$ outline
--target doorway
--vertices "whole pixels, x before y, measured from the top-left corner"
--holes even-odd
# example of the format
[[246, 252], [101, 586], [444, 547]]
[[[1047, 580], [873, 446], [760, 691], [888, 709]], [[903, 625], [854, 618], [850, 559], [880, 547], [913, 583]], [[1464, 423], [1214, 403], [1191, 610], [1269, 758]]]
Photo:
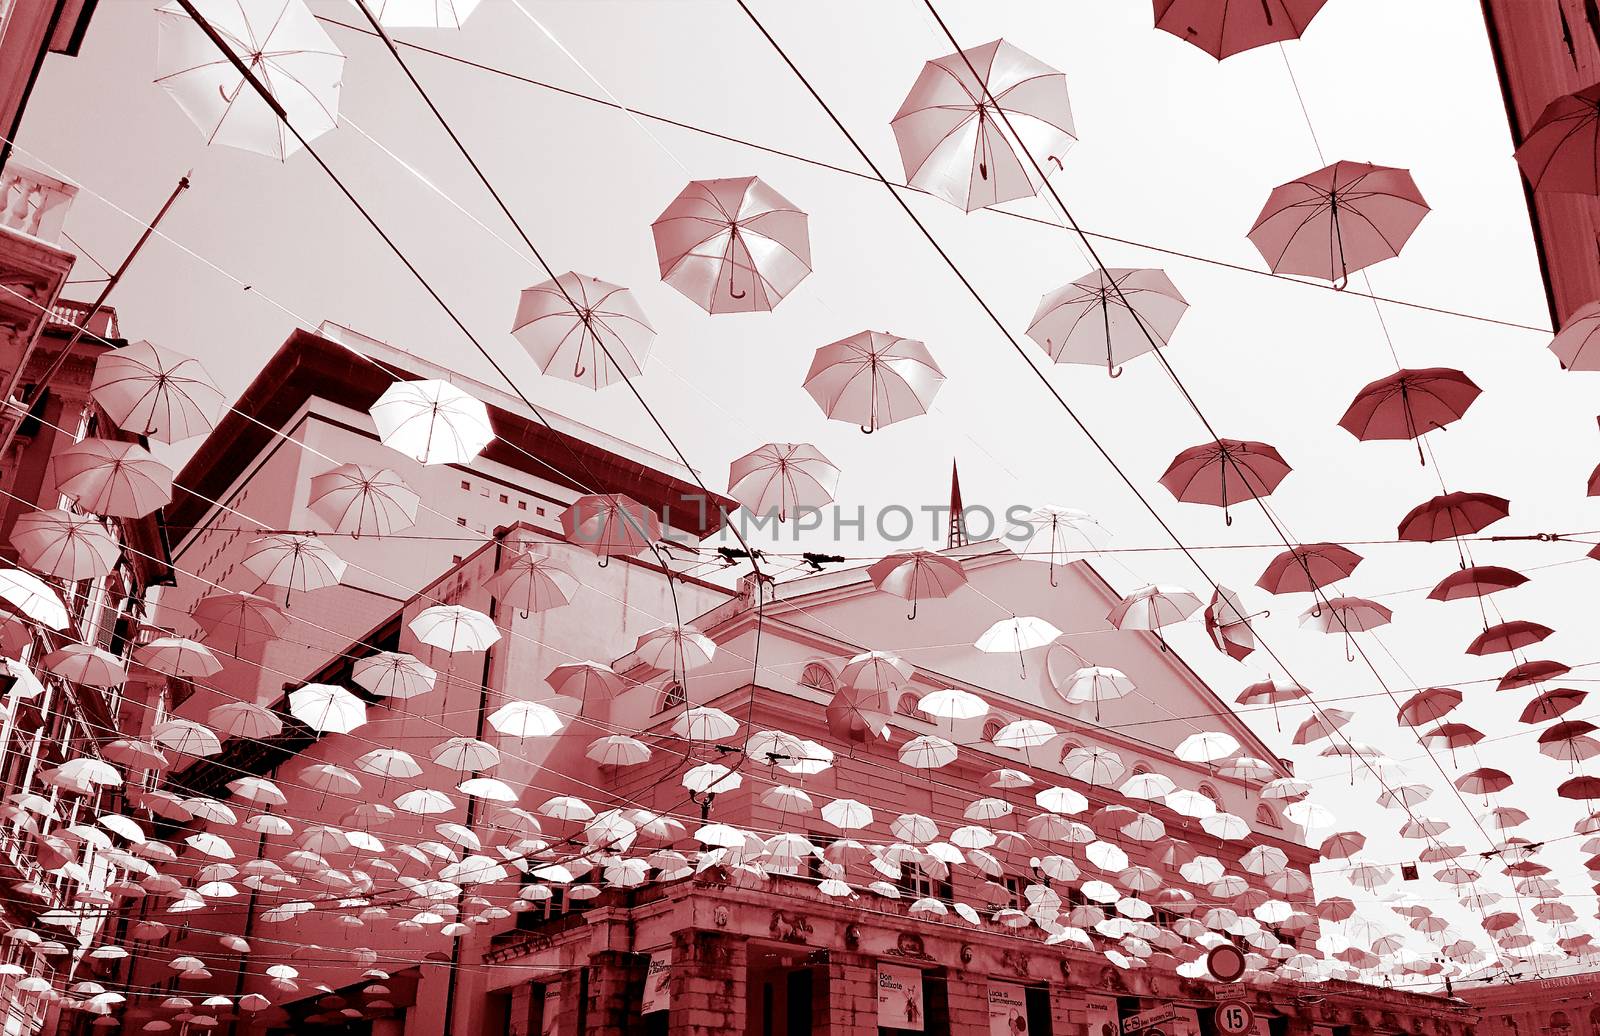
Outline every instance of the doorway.
[[746, 997], [747, 1011], [746, 1036], [811, 1036], [818, 1031], [819, 997], [826, 988], [825, 976], [819, 979], [817, 968], [807, 963], [809, 952], [786, 947], [774, 947], [751, 942], [749, 946]]

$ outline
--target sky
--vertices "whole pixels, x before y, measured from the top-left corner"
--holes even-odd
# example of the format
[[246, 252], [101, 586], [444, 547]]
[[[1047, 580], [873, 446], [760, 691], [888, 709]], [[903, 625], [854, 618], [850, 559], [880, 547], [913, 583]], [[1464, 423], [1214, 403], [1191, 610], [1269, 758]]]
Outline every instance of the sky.
[[[1589, 375], [1564, 373], [1548, 350], [1549, 321], [1494, 67], [1477, 3], [1331, 0], [1301, 40], [1218, 61], [1152, 26], [1148, 4], [935, 2], [965, 46], [1003, 38], [1067, 75], [1079, 140], [1052, 181], [1080, 226], [1097, 233], [1263, 271], [1246, 234], [1272, 187], [1340, 158], [1409, 168], [1432, 209], [1399, 256], [1369, 271], [1374, 293], [1454, 313], [1429, 312], [1096, 238], [1105, 265], [1162, 267], [1190, 303], [1167, 359], [1220, 435], [1273, 443], [1294, 469], [1269, 502], [1292, 540], [1349, 542], [1367, 560], [1338, 590], [1392, 606], [1394, 623], [1360, 640], [1377, 671], [1347, 657], [1343, 639], [1299, 628], [1305, 597], [1271, 599], [1251, 585], [1283, 543], [1258, 509], [1177, 504], [1156, 481], [1175, 453], [1210, 438], [1160, 364], [1145, 356], [1113, 382], [1095, 367], [1054, 366], [1022, 336], [1041, 295], [1094, 268], [1045, 196], [974, 214], [915, 194], [906, 200], [1104, 448], [1217, 581], [1243, 591], [1265, 641], [1319, 701], [1355, 712], [1347, 736], [1379, 747], [1436, 790], [1415, 812], [1451, 822], [1446, 840], [1483, 853], [1491, 844], [1445, 779], [1484, 764], [1512, 771], [1518, 783], [1498, 800], [1534, 815], [1515, 835], [1553, 843], [1537, 858], [1557, 871], [1580, 918], [1595, 914], [1572, 825], [1585, 811], [1553, 794], [1573, 768], [1537, 754], [1537, 729], [1516, 722], [1532, 691], [1494, 692], [1509, 657], [1463, 653], [1483, 625], [1470, 602], [1428, 602], [1425, 591], [1458, 564], [1454, 546], [1387, 543], [1404, 513], [1446, 487], [1509, 497], [1513, 513], [1494, 533], [1600, 532], [1600, 511], [1583, 496], [1598, 444]], [[1123, 591], [1148, 582], [1211, 588], [1032, 373], [880, 184], [646, 119], [417, 52], [406, 59], [552, 264], [630, 287], [659, 333], [639, 391], [707, 484], [722, 490], [730, 460], [768, 441], [813, 442], [843, 469], [838, 502], [848, 510], [944, 504], [955, 459], [969, 506], [1062, 505], [1089, 510], [1113, 535], [1099, 567]], [[230, 396], [243, 388], [294, 327], [332, 320], [494, 384], [493, 372], [306, 154], [283, 162], [207, 144], [159, 85], [156, 14], [144, 0], [101, 0], [79, 58], [48, 61], [19, 137], [19, 157], [82, 185], [66, 226], [80, 252], [113, 267], [181, 175], [193, 183], [113, 297], [124, 331], [200, 357]], [[804, 157], [864, 171], [851, 146], [732, 0], [486, 0], [461, 32], [396, 31], [397, 38]], [[531, 399], [664, 454], [672, 449], [624, 386], [597, 393], [540, 374], [509, 332], [519, 290], [545, 278], [376, 39], [328, 24], [347, 60], [339, 126], [315, 146]], [[659, 279], [649, 225], [689, 179], [758, 175], [809, 213], [814, 272], [772, 313], [710, 317]], [[952, 51], [921, 0], [756, 2], [755, 13], [884, 171], [902, 173], [889, 122], [924, 62]], [[870, 435], [825, 419], [801, 386], [815, 348], [868, 328], [923, 340], [948, 375], [931, 414]], [[1475, 543], [1474, 561], [1523, 569], [1532, 582], [1493, 599], [1504, 613], [1558, 630], [1536, 653], [1578, 667], [1564, 685], [1588, 689], [1596, 673], [1587, 542]], [[1464, 420], [1431, 437], [1438, 465], [1421, 466], [1411, 443], [1359, 443], [1335, 424], [1359, 388], [1395, 369], [1384, 328], [1402, 365], [1461, 367], [1485, 390]], [[1373, 862], [1409, 861], [1423, 846], [1396, 836], [1405, 814], [1376, 806], [1377, 785], [1288, 742], [1306, 707], [1247, 716], [1338, 816], [1337, 829], [1368, 831]], [[1468, 698], [1455, 717], [1490, 734], [1479, 748], [1428, 756], [1395, 720], [1396, 702], [1419, 686], [1457, 686]], [[1323, 875], [1323, 894], [1352, 894], [1379, 924], [1403, 928], [1379, 898], [1424, 900], [1481, 943], [1484, 933], [1447, 887], [1426, 878], [1370, 893]], [[1168, 639], [1225, 697], [1281, 669], [1259, 652], [1243, 665], [1222, 658], [1193, 623]], [[928, 530], [894, 545], [869, 530], [864, 539], [815, 532], [797, 548], [861, 556], [942, 543]], [[354, 4], [312, 3], [316, 13], [356, 25]]]

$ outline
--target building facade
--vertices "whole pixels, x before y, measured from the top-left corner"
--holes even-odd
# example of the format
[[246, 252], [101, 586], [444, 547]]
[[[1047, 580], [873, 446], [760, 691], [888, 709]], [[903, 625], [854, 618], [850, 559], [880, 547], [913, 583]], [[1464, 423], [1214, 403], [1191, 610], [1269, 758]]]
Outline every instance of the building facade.
[[1456, 994], [1479, 1012], [1478, 1036], [1529, 1036], [1546, 1033], [1562, 1036], [1597, 1036], [1600, 1032], [1600, 972], [1514, 981], [1483, 981], [1457, 984]]

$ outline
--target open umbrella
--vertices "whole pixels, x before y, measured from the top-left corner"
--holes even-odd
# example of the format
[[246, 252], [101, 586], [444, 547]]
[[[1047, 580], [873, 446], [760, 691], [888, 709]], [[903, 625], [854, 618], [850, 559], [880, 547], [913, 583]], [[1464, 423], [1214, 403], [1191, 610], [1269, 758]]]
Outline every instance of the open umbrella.
[[80, 510], [107, 516], [130, 518], [145, 517], [171, 500], [173, 472], [138, 444], [98, 438], [88, 438], [58, 451], [52, 460], [58, 490], [64, 495], [73, 498]]
[[1600, 145], [1600, 82], [1579, 91], [1559, 97], [1549, 102], [1525, 136], [1514, 156], [1534, 191], [1592, 195], [1600, 195], [1600, 162], [1596, 152]]
[[644, 505], [623, 494], [592, 494], [579, 497], [562, 512], [560, 519], [567, 541], [599, 557], [599, 566], [604, 567], [612, 556], [633, 556], [649, 550], [663, 536], [660, 520]]
[[1098, 552], [1107, 530], [1087, 511], [1050, 505], [1044, 505], [1027, 514], [1023, 520], [1033, 530], [1019, 551], [1025, 560], [1047, 563], [1050, 567], [1049, 576], [1051, 586], [1057, 585], [1055, 569], [1059, 555], [1062, 565], [1070, 560], [1069, 554], [1074, 551]]
[[967, 211], [1037, 194], [1041, 182], [1037, 169], [1057, 166], [1075, 139], [1065, 75], [1001, 39], [928, 62], [891, 122], [908, 183]]
[[108, 575], [123, 554], [118, 542], [98, 519], [61, 510], [38, 510], [25, 513], [16, 518], [10, 538], [22, 562], [41, 574], [72, 582], [94, 579]]
[[1435, 497], [1412, 509], [1398, 524], [1398, 538], [1411, 541], [1432, 542], [1474, 534], [1508, 516], [1511, 502], [1503, 498], [1484, 493], [1452, 492]]
[[352, 682], [374, 695], [404, 700], [432, 691], [438, 674], [433, 669], [409, 654], [385, 651], [357, 660], [352, 669]]
[[1189, 305], [1162, 270], [1113, 268], [1097, 270], [1043, 297], [1026, 333], [1057, 363], [1104, 364], [1111, 377], [1120, 377], [1123, 362], [1166, 345]]
[[1503, 675], [1496, 687], [1497, 691], [1511, 690], [1563, 676], [1572, 670], [1570, 666], [1555, 660], [1534, 660], [1515, 665]]
[[1349, 576], [1363, 559], [1353, 551], [1336, 543], [1318, 543], [1293, 547], [1277, 555], [1268, 565], [1256, 585], [1274, 594], [1314, 591]]
[[1154, 0], [1155, 27], [1190, 43], [1220, 60], [1241, 52], [1270, 44], [1299, 38], [1326, 0]]
[[1103, 666], [1086, 666], [1072, 673], [1065, 687], [1056, 686], [1057, 693], [1070, 705], [1093, 703], [1097, 722], [1100, 715], [1100, 702], [1124, 698], [1136, 689], [1134, 683], [1120, 670]]
[[[1404, 369], [1370, 383], [1359, 392], [1339, 422], [1340, 426], [1362, 441], [1416, 439], [1430, 431], [1447, 426], [1462, 417], [1482, 391], [1461, 371], [1449, 368], [1423, 369]], [[1418, 451], [1419, 460], [1425, 461], [1419, 440]]]
[[420, 498], [392, 469], [352, 464], [344, 464], [314, 477], [310, 481], [309, 508], [330, 524], [332, 531], [358, 537], [362, 535], [387, 535], [407, 529], [415, 524]]
[[1264, 443], [1219, 438], [1185, 450], [1176, 456], [1159, 480], [1178, 501], [1215, 505], [1223, 507], [1226, 523], [1231, 525], [1230, 503], [1241, 498], [1258, 498], [1270, 495], [1292, 470], [1275, 448]]
[[224, 398], [200, 363], [193, 358], [146, 341], [139, 341], [102, 354], [97, 360], [90, 391], [94, 399], [119, 428], [166, 442], [175, 442], [209, 432], [224, 406]]
[[283, 636], [289, 622], [288, 615], [275, 603], [253, 594], [230, 591], [218, 591], [200, 599], [191, 612], [191, 616], [204, 633], [204, 639], [215, 642], [218, 646], [231, 645], [231, 653], [236, 656], [241, 649], [266, 643]]
[[840, 470], [811, 444], [770, 443], [733, 461], [729, 473], [729, 494], [751, 513], [760, 518], [775, 514], [780, 522], [798, 510], [819, 508], [831, 502], [837, 489]]
[[[284, 112], [286, 120], [308, 141], [336, 127], [344, 57], [301, 0], [195, 0], [194, 6], [240, 62], [246, 66]], [[300, 142], [204, 31], [177, 2], [159, 8], [158, 84], [166, 89], [212, 143], [221, 143], [283, 160], [300, 148]]]
[[570, 271], [522, 291], [511, 331], [544, 373], [596, 390], [641, 374], [656, 333], [629, 290], [617, 285]]
[[392, 383], [368, 410], [381, 440], [388, 447], [425, 465], [466, 463], [475, 457], [495, 438], [487, 407], [480, 401], [447, 381], [437, 380], [411, 380]]
[[946, 598], [969, 581], [960, 561], [926, 550], [912, 550], [892, 553], [868, 567], [868, 575], [878, 589], [910, 601], [911, 609], [908, 618], [915, 619], [919, 600]]
[[609, 700], [624, 690], [626, 686], [622, 678], [609, 666], [596, 662], [584, 661], [561, 665], [554, 668], [546, 678], [546, 682], [559, 695], [587, 702], [592, 691], [600, 700]]
[[1205, 629], [1215, 648], [1240, 662], [1256, 650], [1256, 639], [1249, 620], [1256, 617], [1265, 616], [1267, 612], [1247, 614], [1237, 594], [1225, 587], [1217, 584], [1203, 617]]
[[67, 644], [45, 656], [44, 667], [55, 675], [84, 686], [103, 689], [121, 686], [127, 678], [127, 671], [123, 661], [110, 653], [91, 645]]
[[71, 621], [64, 604], [56, 591], [36, 576], [22, 569], [0, 567], [0, 601], [27, 618], [56, 630], [65, 629]]
[[833, 736], [852, 744], [863, 744], [877, 739], [890, 740], [889, 717], [890, 708], [887, 691], [880, 689], [845, 685], [836, 690], [824, 713], [828, 729]]
[[1397, 712], [1397, 721], [1407, 726], [1418, 727], [1431, 722], [1437, 722], [1460, 705], [1463, 699], [1461, 692], [1447, 686], [1422, 689], [1402, 703]]
[[1171, 585], [1151, 584], [1137, 589], [1123, 597], [1107, 615], [1107, 619], [1115, 628], [1125, 630], [1143, 630], [1155, 633], [1163, 650], [1167, 650], [1165, 640], [1159, 631], [1164, 627], [1185, 621], [1202, 607], [1199, 598], [1185, 588]]
[[1538, 695], [1525, 706], [1519, 718], [1520, 722], [1527, 724], [1537, 724], [1556, 719], [1579, 706], [1587, 698], [1587, 692], [1568, 688], [1557, 688]]
[[1033, 616], [1013, 617], [992, 624], [976, 641], [974, 646], [987, 653], [1017, 652], [1024, 677], [1026, 670], [1023, 652], [1048, 645], [1061, 636], [1061, 631], [1044, 619]]
[[1248, 235], [1275, 274], [1295, 274], [1327, 280], [1342, 289], [1350, 274], [1397, 254], [1429, 210], [1408, 170], [1342, 161], [1274, 188]]
[[1553, 634], [1554, 630], [1540, 623], [1524, 620], [1513, 620], [1488, 627], [1469, 644], [1465, 653], [1476, 655], [1511, 652], [1541, 642]]
[[685, 672], [708, 665], [716, 653], [715, 643], [691, 625], [667, 625], [650, 630], [638, 637], [633, 653], [639, 661], [659, 671], [672, 673], [680, 678]]
[[516, 553], [490, 581], [491, 590], [497, 599], [519, 610], [524, 617], [568, 604], [580, 588], [576, 577], [547, 554], [529, 551]]
[[945, 376], [923, 343], [884, 332], [865, 331], [817, 349], [803, 385], [828, 418], [858, 424], [865, 433], [926, 413]]
[[412, 619], [408, 627], [420, 642], [447, 652], [482, 652], [498, 641], [501, 635], [493, 620], [482, 612], [460, 605], [436, 605], [425, 609]]
[[1301, 616], [1301, 625], [1325, 633], [1349, 635], [1358, 632], [1366, 632], [1392, 622], [1392, 610], [1372, 600], [1354, 597], [1329, 598], [1318, 608], [1307, 609]]
[[205, 678], [214, 675], [222, 669], [221, 664], [207, 647], [192, 640], [175, 637], [160, 637], [149, 642], [135, 651], [134, 662], [150, 670], [183, 679]]
[[347, 733], [366, 723], [366, 706], [360, 699], [346, 689], [333, 685], [312, 683], [290, 692], [288, 700], [288, 709], [291, 715], [318, 733]]
[[479, 5], [480, 0], [364, 0], [381, 24], [389, 28], [460, 29]]
[[269, 585], [280, 586], [291, 592], [304, 592], [337, 585], [344, 573], [347, 564], [317, 537], [294, 534], [278, 533], [255, 538], [247, 546], [247, 553], [243, 560], [245, 567]]
[[749, 177], [691, 181], [652, 225], [661, 278], [709, 313], [770, 311], [812, 271], [806, 214], [759, 178]]
[[1600, 345], [1600, 299], [1580, 306], [1569, 315], [1557, 334], [1553, 338], [1548, 347], [1558, 358], [1563, 368], [1567, 370], [1589, 371], [1600, 370], [1600, 348], [1591, 348]]
[[1507, 589], [1514, 588], [1528, 582], [1528, 577], [1508, 568], [1496, 566], [1474, 566], [1454, 571], [1441, 580], [1429, 593], [1429, 599], [1443, 601], [1482, 597]]

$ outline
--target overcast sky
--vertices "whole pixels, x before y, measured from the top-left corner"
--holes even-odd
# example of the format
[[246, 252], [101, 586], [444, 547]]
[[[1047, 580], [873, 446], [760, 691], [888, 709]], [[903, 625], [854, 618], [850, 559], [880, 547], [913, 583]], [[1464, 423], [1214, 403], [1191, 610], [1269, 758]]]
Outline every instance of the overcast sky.
[[[970, 505], [1059, 504], [1093, 511], [1122, 548], [1171, 547], [1142, 505], [1068, 419], [879, 185], [413, 53], [415, 70], [554, 265], [630, 286], [660, 334], [640, 390], [709, 484], [723, 489], [729, 460], [767, 441], [812, 441], [843, 468], [839, 501], [851, 509], [944, 503], [954, 457]], [[1151, 26], [1148, 3], [995, 2], [939, 5], [966, 46], [1001, 37], [1067, 74], [1080, 139], [1053, 181], [1085, 229], [1262, 270], [1246, 234], [1271, 187], [1323, 165], [1290, 81], [1291, 64], [1325, 157], [1408, 167], [1433, 209], [1399, 257], [1370, 271], [1378, 294], [1543, 329], [1549, 322], [1480, 7], [1472, 1], [1331, 0], [1301, 41], [1217, 61]], [[284, 162], [206, 145], [186, 115], [156, 85], [156, 16], [145, 1], [102, 0], [79, 59], [50, 58], [24, 124], [20, 146], [83, 185], [67, 229], [99, 261], [114, 266], [139, 228], [107, 203], [148, 216], [188, 170], [194, 185], [167, 220], [170, 236], [253, 288], [247, 292], [166, 241], [155, 240], [113, 298], [125, 332], [201, 356], [227, 392], [238, 392], [296, 324], [330, 319], [489, 381], [488, 368], [306, 155]], [[1403, 365], [1462, 367], [1485, 391], [1464, 420], [1432, 437], [1440, 466], [1420, 467], [1412, 444], [1358, 443], [1335, 424], [1359, 387], [1395, 369], [1370, 300], [1097, 240], [1108, 266], [1162, 266], [1191, 303], [1167, 356], [1220, 435], [1272, 442], [1294, 468], [1270, 504], [1297, 542], [1392, 540], [1399, 517], [1446, 486], [1511, 498], [1507, 534], [1600, 529], [1583, 487], [1598, 451], [1591, 376], [1560, 372], [1543, 332], [1387, 304], [1381, 311]], [[1480, 853], [1489, 845], [1443, 777], [1488, 764], [1514, 772], [1518, 785], [1500, 798], [1535, 815], [1516, 835], [1559, 840], [1539, 857], [1561, 874], [1580, 917], [1595, 913], [1572, 825], [1583, 810], [1553, 794], [1570, 767], [1542, 757], [1517, 715], [1533, 691], [1493, 691], [1510, 658], [1463, 654], [1482, 624], [1472, 604], [1427, 602], [1425, 591], [1458, 563], [1451, 545], [1356, 545], [1367, 560], [1340, 589], [1393, 607], [1394, 624], [1362, 640], [1383, 681], [1334, 638], [1297, 627], [1306, 599], [1245, 594], [1267, 640], [1319, 699], [1356, 711], [1349, 737], [1379, 745], [1437, 791], [1417, 812], [1450, 821], [1448, 840]], [[811, 158], [864, 169], [833, 124], [732, 2], [525, 2], [559, 47], [507, 0], [487, 0], [463, 32], [395, 35], [566, 88], [601, 93], [578, 63], [625, 104]], [[347, 55], [340, 127], [317, 147], [536, 402], [657, 450], [668, 448], [623, 386], [598, 394], [539, 375], [508, 332], [519, 289], [543, 279], [529, 261], [436, 197], [361, 132], [411, 164], [508, 241], [513, 235], [376, 40], [330, 25]], [[649, 225], [688, 179], [758, 174], [809, 213], [815, 272], [772, 314], [710, 317], [658, 279]], [[1186, 543], [1232, 547], [1199, 552], [1209, 572], [1230, 587], [1251, 588], [1278, 537], [1254, 507], [1239, 507], [1229, 528], [1218, 509], [1175, 503], [1156, 481], [1174, 454], [1208, 437], [1160, 366], [1147, 356], [1114, 382], [1092, 367], [1051, 368], [1051, 381]], [[919, 0], [761, 2], [756, 12], [886, 172], [902, 171], [889, 122], [924, 62], [952, 50]], [[1042, 293], [1087, 273], [1091, 263], [1042, 198], [1009, 206], [1045, 224], [912, 196], [910, 204], [1019, 339]], [[949, 376], [932, 415], [863, 437], [852, 425], [826, 421], [800, 386], [815, 348], [869, 327], [923, 340]], [[1597, 670], [1586, 543], [1477, 544], [1474, 560], [1523, 568], [1533, 582], [1495, 599], [1507, 618], [1535, 619], [1559, 631], [1535, 653], [1580, 667], [1565, 684], [1588, 689]], [[1249, 717], [1350, 828], [1371, 833], [1369, 859], [1410, 860], [1423, 846], [1395, 835], [1404, 814], [1377, 808], [1371, 781], [1349, 782], [1349, 766], [1287, 745], [1305, 706]], [[1490, 733], [1481, 748], [1429, 759], [1395, 719], [1394, 695], [1425, 685], [1458, 686], [1468, 699], [1456, 716]], [[1181, 554], [1160, 549], [1120, 554], [1099, 565], [1121, 589], [1152, 581], [1211, 589]], [[1224, 660], [1194, 624], [1170, 639], [1227, 699], [1269, 670]], [[1389, 887], [1455, 917], [1468, 937], [1484, 936], [1447, 887], [1426, 880]], [[803, 547], [860, 556], [888, 549], [868, 541], [809, 540]], [[321, 3], [317, 13], [356, 23], [354, 5]], [[1356, 890], [1380, 923], [1401, 921]]]

